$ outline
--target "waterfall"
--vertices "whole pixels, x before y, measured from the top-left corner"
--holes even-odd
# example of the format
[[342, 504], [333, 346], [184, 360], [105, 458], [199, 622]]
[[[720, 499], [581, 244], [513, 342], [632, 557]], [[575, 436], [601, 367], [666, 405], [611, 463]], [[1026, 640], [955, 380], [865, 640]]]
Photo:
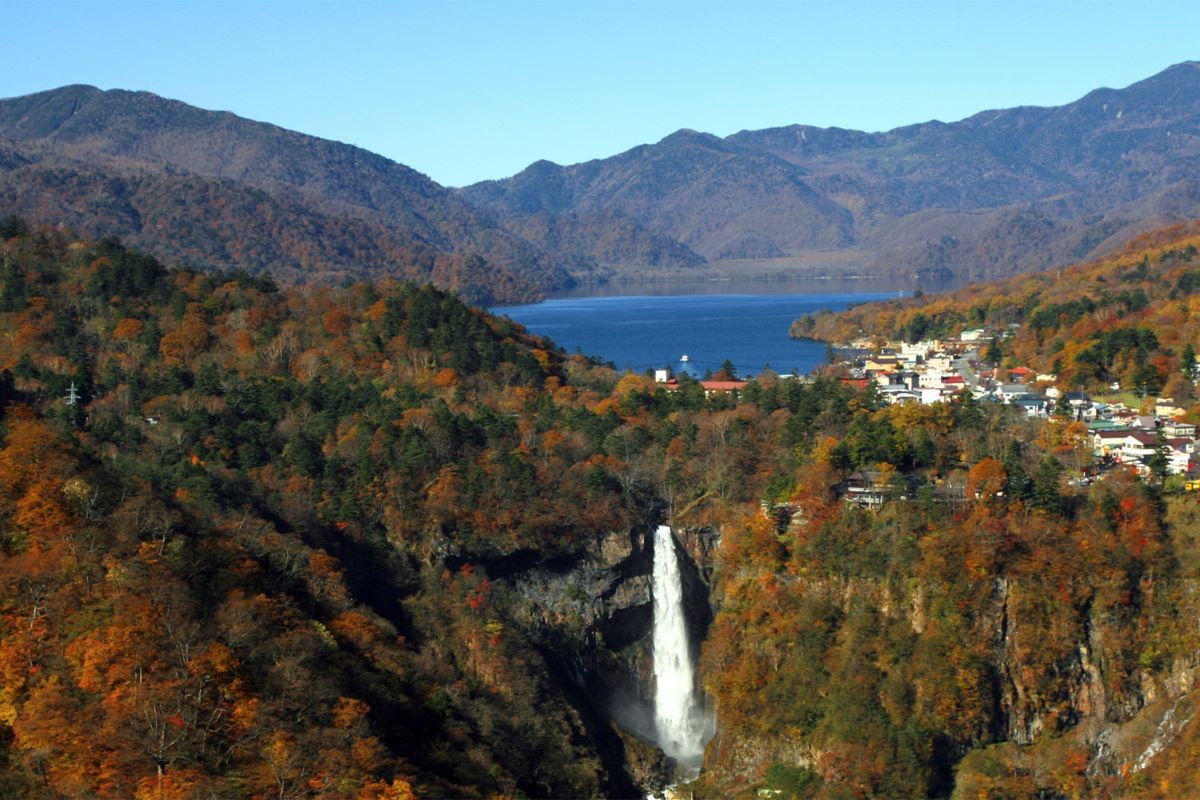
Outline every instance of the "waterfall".
[[683, 589], [678, 557], [670, 528], [662, 524], [655, 532], [653, 563], [653, 656], [655, 676], [655, 720], [659, 746], [683, 768], [697, 773], [702, 763], [704, 746], [709, 736], [708, 723], [698, 700], [683, 603]]
[[1164, 714], [1158, 726], [1154, 737], [1151, 742], [1136, 760], [1132, 767], [1132, 772], [1139, 772], [1148, 767], [1153, 759], [1173, 742], [1191, 719], [1192, 715], [1190, 708], [1185, 706], [1182, 713], [1177, 713], [1180, 706], [1188, 696], [1183, 694]]

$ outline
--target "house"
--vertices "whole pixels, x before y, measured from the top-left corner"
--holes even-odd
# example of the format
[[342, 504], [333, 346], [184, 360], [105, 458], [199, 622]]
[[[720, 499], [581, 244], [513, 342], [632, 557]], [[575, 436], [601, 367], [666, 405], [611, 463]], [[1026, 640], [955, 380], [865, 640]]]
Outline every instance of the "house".
[[[697, 381], [703, 390], [706, 398], [710, 398], [719, 395], [726, 395], [731, 396], [736, 400], [747, 385], [747, 381]], [[671, 378], [661, 383], [663, 387], [669, 391], [674, 391], [680, 388], [679, 380]]]
[[1138, 428], [1146, 430], [1155, 430], [1157, 426], [1157, 419], [1152, 415], [1144, 415], [1127, 408], [1118, 408], [1110, 414], [1109, 418], [1115, 422], [1118, 422], [1132, 428]]
[[940, 402], [945, 398], [946, 395], [944, 387], [925, 387], [918, 390], [920, 402], [923, 404], [928, 405]]
[[943, 353], [939, 353], [926, 359], [926, 365], [927, 369], [935, 369], [943, 373], [950, 373], [953, 369], [953, 359], [948, 355]]
[[848, 504], [873, 510], [881, 508], [886, 500], [894, 494], [895, 489], [883, 480], [879, 472], [871, 470], [862, 470], [849, 475], [841, 486], [844, 501]]
[[956, 394], [966, 387], [966, 380], [960, 375], [950, 375], [943, 378], [942, 384], [943, 388], [947, 390], [952, 394]]
[[1127, 426], [1132, 427], [1136, 426], [1139, 415], [1134, 411], [1127, 408], [1114, 406], [1108, 416], [1109, 419], [1116, 423]]
[[1181, 452], [1192, 454], [1197, 452], [1197, 440], [1187, 437], [1168, 437], [1164, 439], [1168, 446]]
[[1143, 461], [1156, 453], [1160, 444], [1157, 434], [1142, 431], [1132, 430], [1124, 432], [1124, 437], [1121, 441], [1117, 459], [1123, 463]]
[[961, 342], [977, 342], [984, 338], [985, 338], [985, 329], [972, 329], [962, 331], [959, 337]]
[[934, 496], [937, 501], [952, 506], [964, 506], [967, 502], [965, 482], [958, 480], [948, 479], [936, 483], [934, 489]]
[[941, 388], [944, 375], [940, 369], [927, 369], [918, 375], [918, 386], [923, 389], [930, 388]]
[[1169, 421], [1162, 424], [1162, 430], [1165, 436], [1172, 438], [1182, 438], [1195, 439], [1196, 435], [1196, 425], [1179, 421]]
[[1132, 467], [1139, 477], [1145, 479], [1150, 477], [1151, 473], [1150, 467], [1142, 461], [1134, 461], [1130, 462], [1126, 462], [1126, 466]]
[[921, 395], [915, 390], [903, 385], [897, 384], [890, 384], [881, 388], [880, 393], [889, 404], [894, 404], [906, 402], [921, 401]]
[[899, 359], [894, 355], [876, 355], [866, 360], [864, 364], [864, 370], [868, 373], [890, 371], [895, 371], [899, 365]]
[[1123, 447], [1126, 435], [1131, 431], [1121, 428], [1114, 429], [1104, 429], [1093, 431], [1094, 454], [1098, 457], [1115, 454]]
[[937, 351], [940, 347], [940, 342], [936, 340], [926, 340], [914, 343], [909, 343], [905, 342], [900, 344], [900, 354], [910, 359], [921, 359], [926, 358], [929, 354]]
[[1016, 399], [1030, 394], [1029, 387], [1023, 384], [1017, 383], [1011, 383], [1007, 384], [1002, 384], [997, 390], [997, 395], [1002, 402], [1007, 403], [1011, 403]]
[[1191, 469], [1192, 461], [1192, 456], [1173, 450], [1169, 450], [1166, 454], [1167, 459], [1166, 464], [1166, 475], [1187, 475]]
[[724, 381], [704, 380], [699, 382], [704, 391], [706, 397], [710, 397], [718, 395], [729, 395], [737, 398], [747, 385], [747, 381]]
[[1050, 403], [1048, 399], [1044, 397], [1031, 395], [1014, 398], [1010, 404], [1021, 409], [1030, 417], [1045, 417], [1049, 415], [1050, 407]]
[[1019, 366], [1007, 371], [1010, 383], [1027, 383], [1035, 375], [1035, 371], [1023, 366]]
[[1169, 397], [1157, 397], [1155, 403], [1155, 416], [1162, 417], [1172, 418], [1176, 416], [1181, 416], [1185, 413], [1185, 409], [1176, 405], [1174, 399]]

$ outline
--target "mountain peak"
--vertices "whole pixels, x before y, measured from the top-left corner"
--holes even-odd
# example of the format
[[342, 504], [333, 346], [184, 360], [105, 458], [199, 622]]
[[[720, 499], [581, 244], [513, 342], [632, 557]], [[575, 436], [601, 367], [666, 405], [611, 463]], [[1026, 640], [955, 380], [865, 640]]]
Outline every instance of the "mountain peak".
[[1195, 90], [1200, 90], [1200, 62], [1194, 61], [1186, 61], [1171, 66], [1154, 75], [1134, 83], [1125, 88], [1122, 92], [1146, 95], [1165, 89], [1176, 90], [1182, 88], [1189, 88]]
[[790, 259], [796, 264], [822, 261], [853, 243], [856, 269], [911, 274], [927, 270], [983, 276], [1048, 266], [1087, 256], [1101, 245], [1119, 243], [1151, 215], [1164, 221], [1200, 216], [1200, 195], [1184, 190], [1200, 179], [1195, 153], [1200, 146], [1200, 61], [1174, 65], [1142, 81], [1120, 89], [1100, 89], [1070, 103], [1053, 107], [1027, 106], [981, 112], [958, 122], [929, 121], [877, 133], [800, 125], [742, 131], [724, 138], [687, 128], [609, 158], [555, 169], [551, 177], [533, 169], [465, 196], [504, 215], [616, 213], [682, 243], [700, 255], [713, 260]]
[[694, 142], [713, 143], [722, 141], [720, 138], [708, 133], [689, 128], [681, 128], [660, 140], [659, 144], [687, 142]]
[[1049, 110], [1064, 113], [1086, 113], [1111, 116], [1128, 121], [1131, 116], [1138, 118], [1141, 124], [1161, 124], [1193, 115], [1200, 106], [1200, 62], [1186, 61], [1171, 66], [1149, 77], [1119, 89], [1097, 88], [1073, 103]]
[[98, 87], [88, 84], [69, 84], [59, 87], [26, 95], [9, 98], [4, 98], [5, 103], [12, 100], [27, 100], [38, 102], [59, 97], [69, 97], [92, 96], [103, 93]]
[[1200, 73], [1200, 61], [1194, 60], [1187, 60], [1168, 67], [1159, 74], [1164, 75], [1170, 73], [1187, 74], [1194, 76]]
[[[36, 181], [36, 175], [0, 170], [0, 188], [18, 187], [26, 205], [12, 209], [34, 218], [46, 208], [57, 208], [56, 219], [86, 230], [122, 236], [168, 260], [185, 259], [221, 268], [282, 269], [298, 275], [314, 271], [392, 274], [426, 278], [437, 256], [440, 274], [462, 267], [462, 273], [445, 282], [473, 298], [518, 300], [537, 296], [541, 284], [550, 289], [567, 282], [567, 274], [520, 237], [499, 229], [491, 217], [411, 168], [362, 149], [145, 92], [70, 86], [0, 102], [0, 137], [13, 139], [16, 147], [41, 155], [40, 171], [60, 168], [77, 174], [71, 186], [83, 195], [66, 203], [53, 195], [62, 179]], [[195, 224], [197, 243], [182, 249], [177, 236], [162, 236], [171, 226], [156, 222], [182, 208], [209, 226]], [[253, 207], [255, 196], [262, 202], [259, 214], [242, 214], [234, 226], [221, 209]], [[250, 235], [256, 244], [227, 250], [220, 242]], [[123, 205], [118, 216], [105, 203]], [[191, 182], [177, 178], [183, 170]]]
[[51, 134], [78, 112], [81, 107], [96, 97], [102, 95], [103, 91], [94, 86], [82, 84], [73, 84], [42, 92], [8, 99], [0, 101], [0, 126], [11, 129], [5, 133], [13, 138], [40, 138]]
[[539, 159], [528, 166], [525, 170], [538, 174], [548, 174], [557, 172], [563, 170], [562, 166], [552, 161], [545, 159]]

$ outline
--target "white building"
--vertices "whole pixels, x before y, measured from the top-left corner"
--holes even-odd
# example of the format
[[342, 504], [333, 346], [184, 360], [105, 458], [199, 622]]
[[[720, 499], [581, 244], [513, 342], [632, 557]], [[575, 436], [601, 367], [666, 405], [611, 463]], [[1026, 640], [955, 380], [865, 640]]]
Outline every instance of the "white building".
[[923, 389], [930, 388], [940, 388], [943, 384], [943, 372], [939, 369], [933, 369], [927, 368], [925, 371], [919, 374], [918, 387]]

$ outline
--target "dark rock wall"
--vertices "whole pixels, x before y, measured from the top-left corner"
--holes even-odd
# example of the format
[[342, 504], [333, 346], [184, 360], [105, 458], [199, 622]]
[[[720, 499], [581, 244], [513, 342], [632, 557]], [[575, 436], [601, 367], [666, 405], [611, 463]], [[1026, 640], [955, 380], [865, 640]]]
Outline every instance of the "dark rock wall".
[[[489, 566], [489, 576], [507, 585], [517, 602], [516, 612], [527, 634], [552, 666], [566, 696], [587, 723], [601, 756], [611, 769], [621, 772], [618, 782], [636, 786], [642, 791], [660, 788], [669, 780], [669, 766], [654, 743], [652, 635], [653, 631], [653, 526], [635, 530], [597, 534], [583, 556], [575, 560], [539, 561], [534, 557], [518, 562], [509, 557]], [[719, 533], [707, 528], [682, 528], [674, 536], [683, 576], [686, 613], [695, 658], [714, 614], [710, 604], [710, 581]]]

